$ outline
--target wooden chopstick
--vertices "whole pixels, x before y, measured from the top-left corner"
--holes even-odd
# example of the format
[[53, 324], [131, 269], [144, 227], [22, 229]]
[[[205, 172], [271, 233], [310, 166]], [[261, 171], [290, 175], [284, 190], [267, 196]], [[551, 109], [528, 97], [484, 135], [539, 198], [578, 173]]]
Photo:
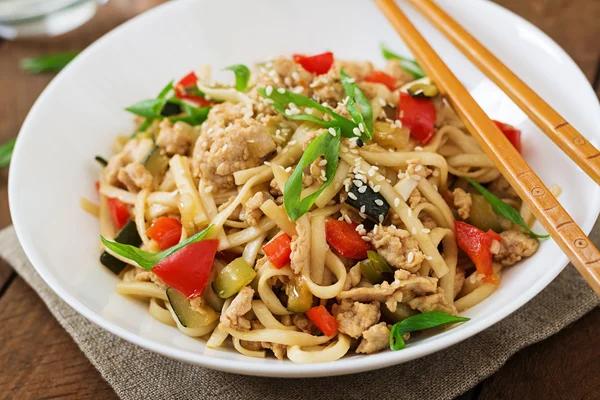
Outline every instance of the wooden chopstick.
[[598, 184], [600, 184], [600, 152], [557, 112], [505, 65], [432, 0], [409, 0], [415, 8], [419, 11], [435, 26], [484, 73], [519, 106], [538, 127]]
[[592, 289], [600, 296], [600, 253], [521, 156], [476, 102], [464, 86], [459, 81], [393, 0], [375, 0], [375, 2], [407, 45], [423, 69], [449, 101], [470, 132], [503, 175], [531, 210], [540, 222], [568, 257]]

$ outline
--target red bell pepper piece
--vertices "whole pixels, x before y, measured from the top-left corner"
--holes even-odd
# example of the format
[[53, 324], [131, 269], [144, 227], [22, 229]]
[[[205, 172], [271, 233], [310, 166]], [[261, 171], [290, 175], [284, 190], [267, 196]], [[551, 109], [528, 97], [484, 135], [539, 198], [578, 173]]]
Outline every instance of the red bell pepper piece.
[[386, 73], [382, 71], [374, 71], [364, 78], [364, 81], [373, 83], [377, 83], [385, 85], [391, 92], [396, 89], [397, 83], [397, 79]]
[[301, 65], [306, 71], [319, 75], [324, 74], [328, 72], [332, 66], [334, 61], [334, 57], [332, 52], [327, 52], [312, 56], [307, 56], [296, 54], [293, 55], [293, 60], [297, 63]]
[[510, 125], [494, 120], [494, 122], [499, 129], [503, 132], [506, 137], [511, 143], [520, 154], [522, 149], [521, 144], [521, 131]]
[[177, 290], [185, 295], [188, 299], [200, 296], [208, 282], [214, 259], [219, 243], [219, 239], [207, 239], [201, 241], [189, 244], [161, 261], [153, 267], [151, 271], [157, 275], [165, 284]]
[[357, 225], [354, 223], [350, 224], [346, 222], [335, 219], [329, 219], [326, 223], [326, 240], [335, 250], [343, 256], [352, 259], [361, 260], [367, 258], [367, 251], [371, 250], [371, 246], [363, 240], [360, 234], [355, 229]]
[[146, 232], [149, 237], [157, 242], [161, 250], [165, 250], [177, 244], [181, 238], [182, 224], [175, 218], [162, 216], [162, 217], [157, 218], [147, 230]]
[[400, 100], [398, 108], [398, 118], [404, 126], [410, 129], [410, 134], [424, 144], [427, 144], [432, 138], [434, 131], [434, 126], [437, 116], [435, 108], [432, 101], [426, 98], [415, 98], [406, 93], [400, 93]]
[[276, 268], [280, 269], [289, 264], [290, 263], [291, 247], [291, 238], [287, 234], [283, 233], [272, 240], [267, 244], [263, 248], [264, 253], [269, 259], [269, 260]]
[[323, 305], [319, 305], [312, 308], [306, 312], [307, 317], [313, 322], [315, 326], [321, 330], [326, 336], [331, 337], [335, 335], [338, 329], [338, 322], [335, 317], [333, 317]]
[[175, 86], [175, 93], [177, 97], [183, 100], [187, 100], [193, 102], [199, 107], [204, 107], [209, 106], [212, 102], [204, 98], [199, 92], [196, 86], [198, 79], [195, 73], [192, 71], [181, 79]]
[[457, 239], [458, 246], [462, 249], [475, 264], [477, 271], [485, 276], [483, 281], [494, 284], [499, 284], [499, 280], [492, 268], [492, 258], [491, 247], [493, 240], [502, 241], [501, 237], [495, 232], [491, 230], [484, 232], [473, 226], [460, 221], [455, 221], [455, 232]]
[[130, 214], [126, 204], [116, 198], [108, 198], [107, 200], [112, 221], [114, 226], [117, 230], [121, 230], [130, 218]]

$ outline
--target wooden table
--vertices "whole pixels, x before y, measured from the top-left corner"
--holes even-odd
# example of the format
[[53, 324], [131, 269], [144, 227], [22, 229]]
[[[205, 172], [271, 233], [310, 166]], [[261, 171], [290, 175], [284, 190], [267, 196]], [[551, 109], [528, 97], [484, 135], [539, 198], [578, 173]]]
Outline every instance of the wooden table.
[[[7, 264], [0, 260], [0, 336], [2, 343], [0, 350], [0, 399], [97, 398], [116, 398], [115, 393], [80, 351], [69, 335], [62, 329], [33, 291], [11, 269]], [[515, 355], [494, 375], [460, 398], [465, 399], [600, 399], [600, 319], [600, 309], [596, 309], [582, 319], [553, 337], [523, 350]], [[40, 41], [0, 42], [0, 143], [15, 136], [33, 102], [53, 76], [49, 75], [30, 76], [19, 70], [18, 61], [24, 57], [62, 51], [80, 50], [114, 27], [141, 12], [161, 2], [160, 0], [111, 0], [88, 24], [62, 37]], [[575, 60], [600, 94], [600, 47], [597, 42], [600, 35], [600, 0], [494, 0], [540, 27], [561, 45]], [[10, 224], [7, 195], [7, 182], [8, 170], [0, 170], [0, 229]]]

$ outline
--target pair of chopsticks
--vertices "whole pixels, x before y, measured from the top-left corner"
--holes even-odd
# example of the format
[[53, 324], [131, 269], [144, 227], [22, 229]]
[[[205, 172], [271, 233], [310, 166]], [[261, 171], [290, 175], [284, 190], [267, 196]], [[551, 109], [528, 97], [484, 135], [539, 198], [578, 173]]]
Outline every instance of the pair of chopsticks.
[[[472, 135], [555, 241], [565, 253], [591, 288], [600, 296], [600, 253], [522, 157], [476, 102], [393, 0], [374, 0], [409, 48], [421, 66], [449, 101]], [[600, 185], [600, 152], [488, 50], [431, 0], [408, 0], [442, 32], [476, 65], [495, 83], [574, 161], [596, 182]]]

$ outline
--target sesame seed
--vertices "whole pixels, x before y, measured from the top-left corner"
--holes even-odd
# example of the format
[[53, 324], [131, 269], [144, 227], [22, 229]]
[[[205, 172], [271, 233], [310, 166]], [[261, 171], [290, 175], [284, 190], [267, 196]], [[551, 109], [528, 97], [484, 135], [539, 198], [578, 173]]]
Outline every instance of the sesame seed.
[[351, 149], [350, 152], [354, 154], [358, 154], [359, 153], [357, 149]]
[[384, 217], [381, 213], [378, 217], [379, 222], [382, 223], [383, 223], [384, 219]]
[[384, 202], [380, 199], [375, 199], [374, 201], [376, 205], [381, 206], [383, 206]]
[[407, 213], [410, 218], [412, 215], [412, 209], [410, 208], [409, 207]]
[[411, 231], [414, 236], [417, 232], [416, 228], [414, 226]]
[[283, 170], [285, 170], [285, 172], [291, 172], [292, 170], [292, 168], [293, 167], [289, 166]]
[[421, 178], [421, 176], [417, 175], [414, 175], [410, 176], [411, 179], [415, 181], [419, 181]]
[[295, 140], [290, 141], [288, 144], [290, 145], [294, 145], [298, 142]]
[[422, 165], [418, 164], [415, 168], [415, 170], [414, 168], [415, 172], [417, 172], [421, 170], [422, 170]]
[[343, 216], [345, 221], [348, 223], [352, 223], [352, 221], [350, 217], [348, 217], [350, 216], [346, 214]]
[[208, 193], [212, 192], [213, 188], [213, 186], [211, 185], [209, 186], [208, 186], [203, 190], [207, 193]]
[[222, 149], [223, 152], [227, 150], [228, 146], [228, 144], [225, 144]]
[[331, 126], [328, 130], [328, 131], [332, 136], [336, 136], [336, 130], [332, 127]]
[[368, 172], [368, 176], [372, 177], [374, 176], [376, 171], [372, 168], [370, 168]]
[[422, 231], [420, 232], [425, 233], [429, 233], [431, 232], [430, 229], [424, 228], [420, 230]]
[[348, 152], [348, 148], [343, 146], [342, 148], [341, 146], [341, 150], [343, 153], [347, 153]]
[[375, 185], [373, 188], [373, 190], [376, 194], [377, 193], [380, 191], [381, 187], [381, 185], [377, 184], [379, 185]]
[[271, 96], [273, 91], [273, 87], [270, 85], [268, 85], [265, 90], [265, 91], [267, 95], [267, 96]]
[[348, 193], [348, 197], [349, 197], [354, 200], [357, 200], [357, 196], [354, 193], [350, 192]]
[[362, 194], [366, 192], [367, 188], [367, 186], [362, 186], [358, 188], [358, 192]]
[[407, 261], [409, 264], [413, 262], [414, 260], [414, 255], [412, 251], [408, 253], [407, 257]]
[[432, 174], [434, 177], [438, 177], [440, 175], [440, 171], [437, 169], [435, 169]]
[[356, 173], [355, 176], [355, 178], [361, 180], [365, 181], [366, 180], [365, 176], [360, 173]]
[[398, 179], [402, 179], [405, 178], [406, 174], [402, 172], [399, 172], [397, 176], [398, 176]]
[[360, 211], [361, 213], [365, 213], [366, 209], [366, 207], [367, 206], [363, 205], [360, 207]]
[[421, 146], [417, 146], [413, 149], [416, 151], [423, 151], [423, 148]]
[[284, 88], [279, 88], [278, 87], [277, 92], [281, 94], [285, 94], [285, 92], [286, 92]]
[[371, 241], [371, 238], [367, 236], [363, 236], [361, 237], [364, 241], [369, 242]]
[[294, 71], [293, 73], [292, 71], [292, 75], [291, 73], [293, 79], [297, 81], [301, 78], [300, 77], [298, 73]]
[[323, 159], [325, 160], [321, 160], [318, 164], [318, 166], [323, 166], [327, 165], [328, 161], [327, 163], [327, 160]]
[[266, 161], [265, 160], [264, 165], [270, 166], [271, 165], [270, 162]]
[[325, 182], [328, 180], [326, 176], [322, 175], [324, 176], [321, 176], [321, 179]]
[[379, 98], [378, 100], [380, 105], [382, 106], [386, 106], [387, 103], [386, 102], [383, 98]]
[[365, 129], [363, 123], [359, 123], [358, 128], [359, 126], [359, 130], [362, 132], [365, 132]]
[[385, 180], [385, 177], [381, 175], [378, 175], [375, 179], [380, 182]]
[[353, 127], [353, 133], [357, 136], [361, 136], [361, 132], [360, 129], [355, 127], [354, 129]]
[[394, 201], [394, 206], [397, 207], [400, 205], [400, 200], [399, 198], [395, 198]]
[[363, 224], [359, 224], [355, 229], [355, 231], [360, 232], [360, 229], [361, 231], [364, 227], [364, 225]]
[[349, 83], [354, 83], [355, 81], [355, 79], [354, 78], [350, 78], [345, 81]]
[[353, 180], [354, 185], [358, 188], [361, 188], [359, 187], [363, 186], [363, 182], [357, 179], [358, 180]]
[[426, 260], [431, 260], [434, 258], [431, 256], [426, 256], [426, 258], [425, 256]]

